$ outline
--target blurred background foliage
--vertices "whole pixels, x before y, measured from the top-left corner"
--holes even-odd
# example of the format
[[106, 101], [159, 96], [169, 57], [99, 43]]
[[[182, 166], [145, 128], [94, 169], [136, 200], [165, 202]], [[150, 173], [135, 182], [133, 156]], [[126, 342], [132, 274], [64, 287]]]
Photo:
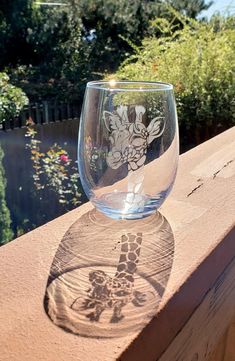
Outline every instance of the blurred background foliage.
[[10, 118], [19, 114], [21, 109], [23, 108], [23, 106], [28, 104], [28, 99], [25, 93], [19, 88], [9, 83], [9, 77], [6, 73], [2, 72], [0, 72], [0, 124], [4, 122], [6, 120]]
[[169, 82], [174, 85], [178, 113], [182, 148], [187, 148], [195, 145], [213, 136], [235, 124], [235, 28], [235, 17], [229, 17], [225, 19], [215, 16], [210, 23], [196, 21], [192, 19], [186, 18], [173, 11], [183, 26], [179, 30], [171, 21], [159, 18], [152, 22], [152, 26], [161, 31], [162, 37], [155, 36], [144, 38], [141, 47], [136, 48], [136, 52], [123, 63], [119, 69], [111, 78], [120, 79], [144, 80]]
[[[235, 89], [234, 82], [235, 60], [235, 15], [224, 17], [216, 14], [209, 20], [200, 17], [201, 12], [211, 6], [212, 0], [81, 0], [0, 0], [0, 122], [17, 115], [27, 102], [58, 101], [74, 101], [81, 105], [86, 82], [95, 79], [110, 79], [141, 80], [170, 82], [174, 85], [180, 126], [181, 151], [184, 151], [226, 129], [235, 123]], [[0, 143], [0, 244], [7, 243], [13, 236], [13, 229], [15, 237], [49, 220], [78, 204], [80, 200], [80, 190], [77, 186], [77, 176], [72, 155], [54, 139], [50, 147], [44, 148], [32, 123], [26, 132], [28, 143], [28, 155], [31, 159], [30, 182], [17, 188], [32, 187], [25, 190], [25, 195], [39, 199], [38, 210], [35, 214], [24, 213], [18, 204], [7, 204], [6, 200], [9, 193], [5, 172], [2, 164], [6, 164], [8, 160], [4, 156]], [[52, 201], [58, 205], [57, 214], [50, 213]], [[41, 200], [45, 191], [50, 193], [43, 205]]]
[[133, 45], [139, 46], [145, 37], [154, 35], [161, 36], [161, 32], [155, 27], [150, 26], [150, 21], [160, 17], [170, 20], [174, 19], [174, 25], [181, 26], [181, 21], [173, 15], [169, 5], [174, 4], [176, 10], [187, 16], [195, 18], [204, 10], [210, 6], [211, 2], [200, 0], [193, 0], [189, 1], [181, 0], [174, 1], [148, 0], [134, 0], [130, 1], [122, 0], [61, 0], [61, 6], [49, 6], [54, 1], [47, 1], [48, 5], [41, 5], [39, 1], [25, 0], [2, 0], [0, 6], [0, 70], [6, 70], [9, 74], [13, 83], [23, 88], [31, 101], [51, 98], [70, 98], [82, 99], [85, 83], [89, 80], [101, 78], [106, 74], [117, 70], [122, 61], [130, 56], [134, 51]]
[[13, 232], [11, 228], [11, 219], [9, 210], [6, 203], [5, 192], [6, 194], [6, 185], [5, 172], [2, 164], [2, 160], [4, 155], [2, 148], [0, 146], [0, 246], [6, 243], [11, 240], [13, 236]]
[[[79, 192], [78, 181], [79, 177], [77, 167], [74, 166], [72, 161], [69, 157], [69, 153], [55, 142], [45, 153], [41, 148], [41, 141], [37, 139], [37, 132], [33, 124], [34, 123], [29, 124], [25, 135], [29, 140], [25, 147], [30, 150], [30, 155], [33, 168], [33, 181], [35, 189], [39, 198], [43, 199], [44, 196], [49, 198], [53, 197], [52, 193], [57, 195], [58, 204], [63, 205], [63, 211], [68, 211], [72, 205], [74, 207], [79, 205], [81, 193]], [[46, 196], [45, 194], [46, 189], [47, 191]]]

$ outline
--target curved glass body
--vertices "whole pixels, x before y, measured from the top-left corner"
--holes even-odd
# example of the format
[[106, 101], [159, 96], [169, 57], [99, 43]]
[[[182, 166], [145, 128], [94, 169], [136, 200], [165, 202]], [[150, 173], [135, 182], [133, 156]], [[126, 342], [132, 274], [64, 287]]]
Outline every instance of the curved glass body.
[[120, 219], [132, 219], [141, 218], [151, 214], [160, 207], [172, 188], [175, 179], [178, 161], [179, 148], [178, 141], [178, 128], [175, 102], [172, 85], [163, 83], [143, 82], [106, 82], [88, 82], [86, 89], [81, 116], [79, 133], [78, 150], [78, 161], [80, 177], [85, 193], [98, 210], [113, 218]]

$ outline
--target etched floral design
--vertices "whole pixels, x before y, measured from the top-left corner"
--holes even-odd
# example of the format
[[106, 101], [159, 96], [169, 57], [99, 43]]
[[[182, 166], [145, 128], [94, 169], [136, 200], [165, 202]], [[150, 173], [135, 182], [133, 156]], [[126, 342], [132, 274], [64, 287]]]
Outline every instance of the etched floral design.
[[120, 106], [112, 113], [105, 110], [103, 114], [105, 125], [110, 134], [109, 138], [111, 145], [111, 149], [108, 154], [106, 159], [109, 166], [113, 169], [117, 169], [123, 164], [128, 163], [128, 169], [134, 171], [138, 169], [144, 165], [146, 158], [147, 148], [152, 141], [162, 135], [165, 125], [164, 118], [159, 116], [151, 120], [151, 121], [147, 128], [143, 123], [143, 117], [146, 111], [145, 107], [138, 104], [135, 108], [135, 121], [130, 121], [128, 117], [128, 106]]

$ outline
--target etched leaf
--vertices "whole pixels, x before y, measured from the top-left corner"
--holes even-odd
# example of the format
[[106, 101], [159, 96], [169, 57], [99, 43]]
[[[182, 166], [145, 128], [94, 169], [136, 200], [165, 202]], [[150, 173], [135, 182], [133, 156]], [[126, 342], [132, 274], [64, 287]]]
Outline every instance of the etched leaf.
[[104, 117], [104, 122], [107, 129], [110, 132], [118, 130], [119, 131], [125, 129], [126, 126], [122, 118], [117, 114], [113, 114], [107, 111], [104, 111], [103, 115]]
[[161, 136], [163, 132], [165, 127], [165, 123], [163, 119], [165, 119], [162, 117], [155, 117], [150, 123], [147, 129], [149, 134], [148, 139], [148, 144], [149, 144], [155, 139]]
[[110, 124], [112, 120], [113, 116], [114, 115], [110, 112], [106, 111], [103, 112], [103, 116], [104, 122], [106, 127], [109, 132], [111, 131], [111, 124]]

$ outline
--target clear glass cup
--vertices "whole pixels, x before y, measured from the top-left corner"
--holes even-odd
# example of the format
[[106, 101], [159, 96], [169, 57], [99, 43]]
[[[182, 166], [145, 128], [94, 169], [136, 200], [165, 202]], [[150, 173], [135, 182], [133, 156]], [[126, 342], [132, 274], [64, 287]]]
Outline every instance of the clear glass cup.
[[98, 210], [110, 217], [116, 219], [136, 219], [145, 217], [155, 212], [162, 204], [168, 195], [173, 185], [177, 169], [179, 150], [177, 116], [173, 88], [171, 84], [156, 82], [138, 82], [126, 81], [118, 82], [94, 81], [87, 84], [80, 121], [78, 148], [78, 164], [81, 181], [86, 195]]

